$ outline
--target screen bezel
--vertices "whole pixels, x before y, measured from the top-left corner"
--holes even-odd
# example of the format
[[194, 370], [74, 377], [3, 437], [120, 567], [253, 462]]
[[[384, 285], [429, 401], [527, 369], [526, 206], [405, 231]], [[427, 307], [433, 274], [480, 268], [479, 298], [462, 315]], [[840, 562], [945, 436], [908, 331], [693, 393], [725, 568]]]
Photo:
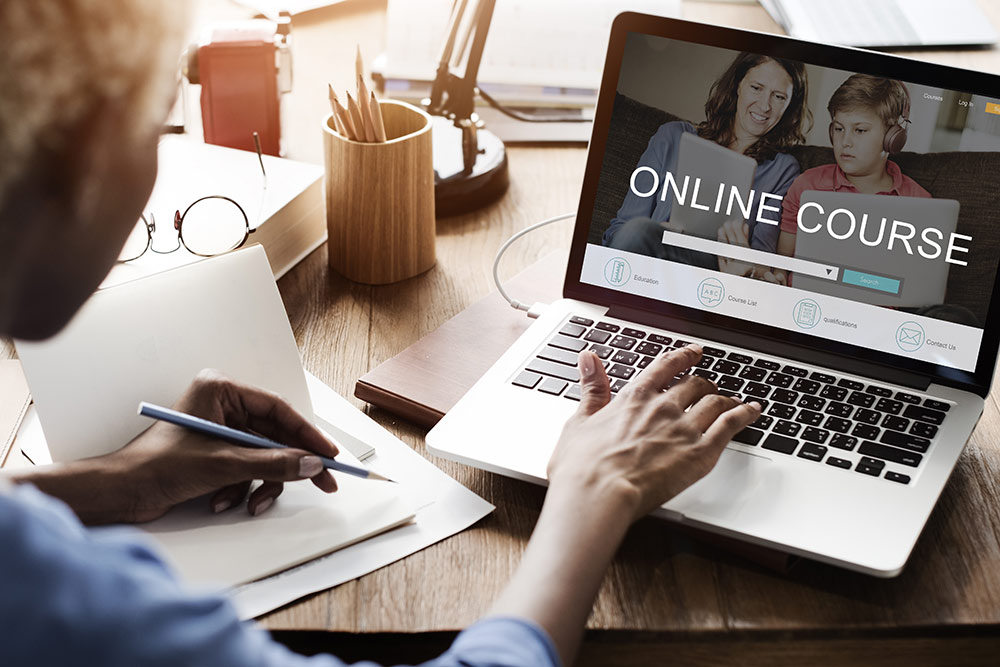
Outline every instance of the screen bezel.
[[605, 305], [614, 305], [751, 334], [770, 341], [808, 347], [841, 356], [928, 376], [935, 382], [972, 391], [984, 397], [989, 391], [1000, 342], [1000, 305], [996, 290], [1000, 269], [995, 276], [975, 372], [970, 372], [826, 339], [819, 340], [814, 336], [583, 283], [580, 279], [616, 91], [627, 37], [632, 32], [737, 51], [745, 51], [794, 60], [817, 66], [894, 78], [908, 83], [921, 84], [1000, 99], [1000, 76], [918, 61], [898, 56], [845, 47], [816, 44], [781, 36], [740, 30], [630, 12], [618, 15], [613, 23], [597, 105], [563, 292], [564, 297]]

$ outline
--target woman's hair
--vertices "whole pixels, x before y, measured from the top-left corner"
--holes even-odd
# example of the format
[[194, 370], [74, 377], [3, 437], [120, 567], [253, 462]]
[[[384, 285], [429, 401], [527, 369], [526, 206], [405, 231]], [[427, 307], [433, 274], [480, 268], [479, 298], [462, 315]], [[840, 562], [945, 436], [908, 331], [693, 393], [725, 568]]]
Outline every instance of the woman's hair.
[[745, 52], [741, 52], [719, 78], [714, 82], [705, 106], [706, 120], [698, 126], [698, 135], [727, 147], [735, 140], [734, 126], [739, 87], [749, 70], [765, 62], [773, 61], [783, 68], [792, 80], [792, 92], [787, 107], [776, 125], [743, 152], [761, 162], [771, 159], [778, 153], [805, 141], [804, 133], [811, 129], [812, 115], [807, 106], [807, 77], [804, 64], [794, 61]]
[[854, 74], [844, 81], [829, 99], [828, 110], [832, 119], [836, 112], [854, 109], [871, 109], [881, 118], [884, 128], [888, 128], [898, 123], [901, 117], [908, 115], [909, 97], [905, 86], [898, 80], [872, 76], [865, 74]]
[[0, 207], [4, 207], [10, 189], [43, 152], [64, 153], [72, 139], [69, 131], [110, 101], [121, 105], [127, 111], [129, 122], [121, 129], [126, 138], [148, 130], [163, 120], [177, 81], [176, 75], [188, 12], [188, 2], [173, 0], [1, 0], [0, 5], [0, 33], [3, 37], [0, 59]]

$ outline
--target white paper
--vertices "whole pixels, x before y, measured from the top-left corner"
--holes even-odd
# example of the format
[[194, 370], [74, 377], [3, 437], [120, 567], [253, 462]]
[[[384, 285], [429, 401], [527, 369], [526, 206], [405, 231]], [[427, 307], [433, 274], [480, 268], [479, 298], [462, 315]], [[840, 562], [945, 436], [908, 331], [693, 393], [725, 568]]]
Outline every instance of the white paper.
[[316, 416], [339, 426], [359, 439], [374, 445], [376, 453], [365, 462], [374, 469], [411, 489], [410, 501], [415, 503], [416, 521], [274, 576], [233, 590], [230, 595], [241, 617], [247, 619], [261, 615], [304, 596], [332, 587], [367, 574], [465, 529], [490, 513], [493, 506], [457, 482], [392, 435], [311, 374], [306, 374]]

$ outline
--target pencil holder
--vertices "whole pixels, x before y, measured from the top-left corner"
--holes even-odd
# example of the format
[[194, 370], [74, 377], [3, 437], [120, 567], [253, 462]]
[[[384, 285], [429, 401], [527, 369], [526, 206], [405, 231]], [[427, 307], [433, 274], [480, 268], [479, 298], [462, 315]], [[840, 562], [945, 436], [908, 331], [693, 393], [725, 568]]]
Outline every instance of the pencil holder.
[[387, 140], [381, 143], [363, 143], [348, 139], [335, 132], [331, 113], [323, 122], [325, 153], [328, 254], [330, 267], [353, 281], [369, 284], [387, 284], [410, 278], [431, 268], [435, 262], [435, 217], [431, 125], [430, 116], [413, 106], [393, 100], [382, 100], [380, 104]]

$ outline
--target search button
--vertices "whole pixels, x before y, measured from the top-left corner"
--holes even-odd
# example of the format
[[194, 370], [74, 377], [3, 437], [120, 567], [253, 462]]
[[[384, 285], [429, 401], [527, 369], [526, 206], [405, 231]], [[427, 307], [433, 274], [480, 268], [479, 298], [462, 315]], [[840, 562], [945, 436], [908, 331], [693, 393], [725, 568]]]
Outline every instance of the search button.
[[900, 281], [896, 279], [856, 271], [848, 269], [844, 269], [842, 273], [842, 281], [846, 284], [863, 287], [892, 294], [899, 294]]

